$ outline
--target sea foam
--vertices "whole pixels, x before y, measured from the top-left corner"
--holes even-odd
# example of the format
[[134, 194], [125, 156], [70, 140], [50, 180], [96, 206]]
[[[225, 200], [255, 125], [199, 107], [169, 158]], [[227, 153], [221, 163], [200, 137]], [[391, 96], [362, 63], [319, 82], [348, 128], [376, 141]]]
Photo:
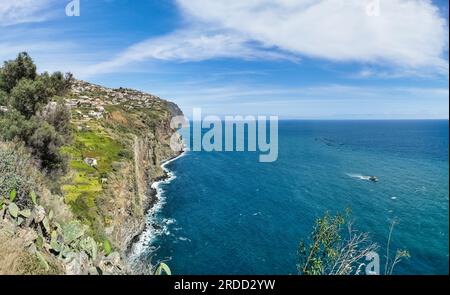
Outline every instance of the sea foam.
[[170, 184], [176, 177], [175, 173], [167, 168], [167, 165], [177, 160], [186, 155], [185, 151], [178, 156], [169, 160], [165, 161], [161, 164], [161, 167], [167, 175], [167, 177], [159, 181], [154, 182], [151, 186], [156, 192], [156, 202], [147, 213], [146, 225], [145, 229], [141, 234], [138, 241], [133, 246], [130, 256], [130, 260], [133, 266], [141, 268], [143, 266], [139, 266], [141, 260], [141, 256], [149, 252], [154, 252], [157, 248], [151, 245], [158, 236], [165, 235], [170, 235], [169, 226], [176, 223], [176, 220], [172, 218], [160, 220], [158, 218], [158, 214], [166, 203], [166, 199], [164, 195], [164, 190], [162, 187], [163, 184]]

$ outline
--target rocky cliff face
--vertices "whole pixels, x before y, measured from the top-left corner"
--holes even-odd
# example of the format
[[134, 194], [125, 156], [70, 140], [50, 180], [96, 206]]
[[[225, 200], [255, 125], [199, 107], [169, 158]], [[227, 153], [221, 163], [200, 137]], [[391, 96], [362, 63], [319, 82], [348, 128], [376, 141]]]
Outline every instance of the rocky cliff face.
[[152, 95], [128, 89], [110, 89], [77, 80], [67, 101], [72, 113], [72, 122], [75, 130], [74, 141], [63, 150], [70, 156], [71, 171], [64, 181], [63, 189], [66, 201], [71, 207], [75, 215], [89, 226], [94, 236], [100, 239], [108, 238], [125, 259], [128, 251], [133, 243], [144, 229], [146, 218], [145, 214], [155, 201], [155, 193], [151, 188], [151, 183], [163, 177], [165, 173], [160, 166], [162, 162], [179, 154], [170, 148], [170, 140], [175, 130], [170, 127], [170, 120], [174, 116], [183, 114], [177, 105]]
[[[160, 162], [179, 155], [169, 147], [174, 130], [170, 126], [171, 117], [183, 114], [176, 105], [152, 95], [128, 89], [110, 89], [81, 81], [75, 81], [69, 93], [63, 98], [71, 113], [72, 137], [61, 149], [61, 154], [68, 158], [69, 164], [68, 172], [63, 176], [53, 178], [40, 171], [36, 162], [27, 148], [17, 143], [0, 143], [0, 211], [0, 252], [7, 254], [0, 256], [0, 274], [128, 274], [134, 272], [129, 265], [127, 257], [133, 244], [145, 228], [147, 211], [156, 202], [156, 192], [151, 189], [151, 184], [165, 176]], [[45, 108], [55, 106], [57, 102], [50, 102]]]

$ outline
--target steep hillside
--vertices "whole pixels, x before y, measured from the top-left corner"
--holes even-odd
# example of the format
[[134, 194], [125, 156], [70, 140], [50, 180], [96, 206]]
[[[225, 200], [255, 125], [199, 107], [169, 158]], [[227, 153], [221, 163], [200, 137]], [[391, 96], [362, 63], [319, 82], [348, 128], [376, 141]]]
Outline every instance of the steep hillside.
[[169, 127], [172, 116], [183, 114], [177, 106], [155, 96], [128, 89], [110, 89], [80, 81], [75, 81], [67, 102], [72, 114], [72, 123], [75, 131], [73, 141], [63, 148], [63, 152], [70, 156], [70, 172], [64, 179], [62, 188], [67, 203], [76, 217], [89, 226], [92, 233], [98, 239], [109, 238], [122, 253], [126, 252], [134, 238], [141, 233], [145, 224], [145, 213], [154, 201], [154, 192], [149, 188], [152, 182], [164, 176], [164, 172], [160, 166], [160, 162], [177, 155], [170, 149], [170, 138], [175, 131]]
[[[70, 139], [66, 140], [60, 149], [61, 156], [68, 160], [68, 168], [58, 177], [39, 170], [42, 163], [23, 142], [0, 142], [1, 195], [0, 200], [0, 251], [8, 254], [0, 257], [0, 274], [124, 274], [133, 273], [128, 264], [128, 251], [144, 229], [146, 222], [146, 213], [155, 201], [156, 193], [150, 186], [153, 182], [165, 176], [160, 163], [179, 154], [170, 148], [170, 140], [175, 130], [170, 127], [171, 117], [183, 114], [177, 105], [152, 95], [128, 89], [110, 89], [74, 79], [64, 97], [53, 98], [37, 114], [57, 125], [58, 118], [49, 118], [61, 104], [65, 105], [70, 113]], [[0, 114], [4, 120], [1, 127], [6, 131], [15, 130], [6, 125], [9, 116], [15, 115], [7, 93]]]

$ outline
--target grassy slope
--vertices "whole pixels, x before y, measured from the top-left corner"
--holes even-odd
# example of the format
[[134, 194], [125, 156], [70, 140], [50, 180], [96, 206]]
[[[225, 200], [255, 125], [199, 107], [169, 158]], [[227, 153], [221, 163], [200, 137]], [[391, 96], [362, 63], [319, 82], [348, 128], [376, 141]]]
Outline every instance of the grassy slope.
[[[107, 197], [105, 193], [108, 184], [102, 184], [102, 178], [108, 178], [113, 173], [120, 173], [121, 164], [133, 165], [133, 139], [135, 135], [155, 135], [155, 127], [161, 119], [168, 116], [168, 110], [161, 104], [155, 104], [152, 109], [136, 108], [130, 109], [128, 104], [106, 106], [107, 117], [100, 119], [92, 119], [88, 121], [81, 116], [88, 113], [92, 108], [80, 106], [72, 110], [72, 121], [74, 132], [74, 138], [70, 145], [65, 146], [62, 150], [70, 159], [70, 172], [63, 182], [63, 191], [66, 201], [70, 206], [75, 216], [90, 228], [94, 237], [99, 240], [105, 239], [104, 228], [108, 225], [110, 217], [102, 209], [102, 204]], [[98, 163], [97, 167], [91, 167], [83, 161], [87, 157], [97, 159]], [[82, 93], [91, 97], [100, 97], [104, 93]], [[78, 130], [81, 125], [84, 130]]]

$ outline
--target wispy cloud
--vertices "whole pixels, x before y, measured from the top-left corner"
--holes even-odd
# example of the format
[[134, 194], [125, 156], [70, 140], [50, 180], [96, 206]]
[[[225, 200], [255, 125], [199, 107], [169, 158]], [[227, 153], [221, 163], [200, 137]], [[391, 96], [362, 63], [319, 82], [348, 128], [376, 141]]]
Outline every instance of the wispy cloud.
[[190, 29], [175, 32], [166, 36], [156, 38], [152, 38], [136, 44], [130, 47], [111, 60], [97, 64], [85, 69], [82, 75], [87, 75], [103, 73], [120, 69], [124, 66], [134, 63], [150, 60], [185, 62], [191, 62], [202, 61], [221, 58], [236, 58], [250, 60], [257, 60], [261, 59], [270, 60], [289, 60], [297, 63], [300, 59], [292, 54], [274, 51], [235, 33], [210, 30]]
[[56, 0], [0, 0], [0, 27], [5, 26], [9, 26], [23, 23], [36, 22], [40, 22], [46, 20], [52, 16], [54, 12], [52, 8]]
[[431, 1], [419, 0], [325, 0], [318, 1], [308, 0], [246, 0], [176, 0], [179, 8], [188, 24], [188, 28], [162, 37], [149, 39], [134, 45], [110, 60], [96, 65], [89, 69], [92, 73], [114, 71], [134, 62], [149, 60], [198, 61], [217, 58], [270, 59], [282, 59], [297, 60], [302, 56], [340, 62], [359, 62], [363, 64], [372, 64], [399, 69], [404, 74], [414, 75], [425, 69], [433, 73], [448, 74], [448, 60], [443, 56], [448, 47], [448, 24]]

